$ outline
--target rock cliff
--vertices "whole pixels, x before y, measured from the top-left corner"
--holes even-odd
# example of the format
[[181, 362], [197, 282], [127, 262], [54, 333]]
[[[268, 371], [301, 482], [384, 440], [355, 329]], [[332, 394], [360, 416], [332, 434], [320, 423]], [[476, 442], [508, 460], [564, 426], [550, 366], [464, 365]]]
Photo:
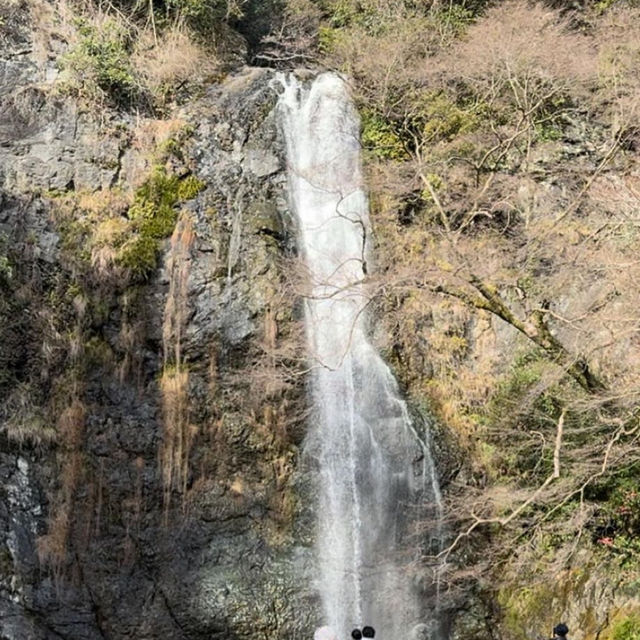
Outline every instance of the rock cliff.
[[[300, 383], [284, 380], [276, 391], [265, 388], [268, 369], [281, 341], [296, 333], [296, 314], [286, 287], [286, 267], [293, 256], [292, 228], [284, 186], [282, 151], [273, 111], [276, 95], [269, 70], [242, 68], [181, 109], [170, 122], [109, 111], [97, 114], [53, 92], [47, 76], [56, 74], [53, 65], [43, 68], [34, 60], [32, 34], [24, 23], [4, 46], [1, 60], [2, 130], [0, 235], [8, 272], [3, 284], [2, 409], [0, 444], [0, 637], [7, 640], [123, 638], [181, 638], [304, 637], [312, 625], [309, 589], [299, 579], [309, 572], [309, 535], [302, 505], [304, 477], [298, 470], [298, 445], [302, 436]], [[155, 172], [174, 182], [199, 181], [171, 204], [181, 220], [157, 243], [157, 267], [126, 276], [114, 256], [100, 255], [96, 229], [129, 224], [133, 193]], [[301, 363], [301, 353], [290, 353], [292, 370]]]

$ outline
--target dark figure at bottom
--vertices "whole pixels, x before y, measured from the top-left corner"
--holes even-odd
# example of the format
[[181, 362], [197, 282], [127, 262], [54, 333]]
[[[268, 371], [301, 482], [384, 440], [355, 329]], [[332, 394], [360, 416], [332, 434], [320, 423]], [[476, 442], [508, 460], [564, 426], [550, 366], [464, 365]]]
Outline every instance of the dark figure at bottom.
[[362, 630], [356, 628], [352, 631], [351, 636], [354, 640], [360, 640], [363, 638], [375, 638], [375, 631], [373, 627], [369, 626], [365, 626]]

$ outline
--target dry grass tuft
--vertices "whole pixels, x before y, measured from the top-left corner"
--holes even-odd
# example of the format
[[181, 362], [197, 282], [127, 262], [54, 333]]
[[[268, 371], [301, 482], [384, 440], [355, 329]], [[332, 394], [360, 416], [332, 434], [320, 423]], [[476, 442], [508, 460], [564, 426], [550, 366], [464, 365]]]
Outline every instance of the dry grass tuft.
[[100, 217], [109, 215], [111, 216], [122, 215], [131, 204], [131, 199], [130, 194], [125, 193], [117, 189], [104, 189], [96, 191], [87, 191], [75, 192], [74, 197], [74, 202], [80, 208], [89, 213]]
[[129, 229], [129, 223], [124, 217], [110, 217], [98, 224], [92, 237], [91, 260], [91, 265], [101, 279], [105, 279], [108, 275], [119, 275], [120, 270], [117, 265], [118, 249], [123, 243]]
[[56, 440], [56, 432], [52, 425], [46, 420], [42, 408], [38, 406], [34, 400], [37, 396], [29, 383], [23, 383], [14, 389], [11, 394], [5, 401], [2, 413], [6, 418], [0, 425], [0, 434], [6, 435], [9, 440], [21, 446], [25, 444], [38, 445], [46, 445]]
[[[162, 149], [163, 145], [173, 140], [180, 138], [180, 134], [185, 130], [186, 122], [178, 118], [157, 119], [149, 118], [139, 118], [135, 127], [132, 131], [132, 136], [131, 145], [134, 150], [147, 153], [151, 150], [155, 150]], [[140, 181], [133, 179], [133, 186], [138, 187], [148, 175], [148, 168], [144, 168], [140, 173]]]
[[68, 505], [64, 505], [54, 516], [49, 519], [48, 524], [48, 530], [46, 534], [38, 538], [37, 543], [37, 551], [39, 560], [42, 565], [49, 566], [53, 571], [57, 582], [62, 577], [62, 569], [67, 553], [67, 543], [70, 527], [70, 509]]
[[141, 34], [132, 57], [133, 66], [138, 69], [143, 83], [160, 103], [165, 101], [173, 91], [208, 74], [214, 73], [219, 65], [213, 53], [205, 51], [201, 45], [195, 42], [190, 34], [181, 24], [172, 27], [155, 39], [153, 33], [148, 31]]
[[160, 454], [164, 491], [164, 499], [165, 515], [168, 516], [172, 492], [177, 491], [185, 496], [188, 476], [191, 445], [197, 429], [188, 423], [188, 395], [189, 375], [187, 371], [172, 369], [168, 369], [163, 372], [160, 382], [162, 401], [164, 428], [163, 439]]

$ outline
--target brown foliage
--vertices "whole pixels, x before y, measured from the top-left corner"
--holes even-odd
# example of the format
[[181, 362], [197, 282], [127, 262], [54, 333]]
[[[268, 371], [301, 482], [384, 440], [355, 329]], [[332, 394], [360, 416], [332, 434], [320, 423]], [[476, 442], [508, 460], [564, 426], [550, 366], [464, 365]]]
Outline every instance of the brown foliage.
[[160, 105], [164, 104], [176, 88], [193, 82], [194, 78], [201, 78], [207, 75], [214, 75], [220, 66], [214, 52], [205, 50], [203, 46], [195, 41], [193, 37], [183, 25], [177, 23], [158, 36], [148, 31], [141, 33], [137, 40], [136, 49], [132, 56], [133, 66], [140, 70], [141, 79]]
[[581, 82], [595, 80], [597, 72], [597, 59], [594, 41], [574, 30], [568, 20], [539, 4], [533, 4], [520, 0], [511, 0], [496, 5], [471, 27], [460, 43], [454, 46], [450, 56], [441, 64], [443, 72], [474, 80], [490, 96], [501, 90], [501, 85], [509, 83], [516, 99], [521, 98], [524, 110], [531, 102], [531, 98], [527, 99], [527, 93], [535, 91], [542, 85], [567, 87], [573, 90]]
[[316, 44], [321, 12], [311, 0], [287, 0], [282, 15], [270, 33], [262, 40], [262, 49], [256, 58], [276, 66], [281, 64], [289, 65], [293, 62], [308, 61], [314, 57], [312, 53]]
[[[636, 124], [640, 110], [640, 79], [637, 72], [640, 49], [640, 7], [627, 6], [617, 2], [615, 7], [605, 15], [603, 19], [597, 23], [594, 36], [599, 44], [601, 85], [600, 93], [605, 104], [609, 109], [614, 132], [627, 133], [626, 129]], [[629, 133], [637, 134], [637, 127]], [[636, 149], [640, 146], [636, 137]]]
[[[444, 423], [454, 428], [469, 451], [469, 485], [450, 490], [448, 510], [452, 530], [463, 533], [456, 543], [476, 563], [476, 580], [490, 563], [505, 562], [522, 539], [542, 539], [554, 530], [553, 520], [562, 510], [573, 527], [593, 526], [595, 505], [588, 500], [589, 488], [640, 461], [637, 408], [640, 403], [638, 293], [637, 216], [640, 194], [633, 115], [640, 93], [630, 62], [636, 54], [638, 20], [629, 20], [635, 9], [615, 8], [579, 32], [567, 18], [536, 3], [498, 2], [457, 41], [391, 68], [388, 79], [382, 72], [396, 45], [381, 38], [384, 60], [356, 60], [356, 82], [371, 81], [365, 88], [356, 85], [356, 97], [385, 117], [384, 124], [405, 146], [404, 157], [370, 156], [367, 162], [379, 269], [369, 280], [378, 293], [388, 337], [383, 346], [412, 397], [427, 404]], [[474, 556], [476, 545], [483, 548], [483, 557]]]
[[67, 558], [70, 537], [73, 524], [75, 494], [81, 480], [84, 468], [84, 458], [83, 449], [86, 415], [86, 408], [74, 391], [68, 405], [61, 412], [58, 419], [58, 431], [61, 448], [59, 456], [59, 487], [51, 504], [47, 532], [37, 540], [38, 555], [41, 563], [50, 567], [57, 582], [62, 579]]
[[189, 213], [184, 212], [177, 223], [171, 238], [170, 251], [167, 263], [170, 285], [164, 311], [163, 331], [164, 366], [160, 383], [162, 401], [164, 430], [160, 453], [160, 462], [163, 480], [165, 516], [167, 517], [173, 491], [185, 496], [187, 487], [191, 447], [197, 428], [189, 422], [189, 374], [185, 366], [181, 347], [183, 333], [186, 327], [188, 282], [190, 270], [191, 249], [195, 238], [192, 219]]
[[187, 309], [188, 282], [190, 270], [191, 249], [195, 238], [192, 219], [189, 213], [184, 212], [181, 216], [176, 225], [170, 240], [170, 252], [167, 264], [167, 270], [169, 274], [169, 290], [163, 316], [163, 340], [164, 360], [165, 364], [173, 363], [178, 367], [182, 361], [181, 346], [182, 335], [185, 329]]

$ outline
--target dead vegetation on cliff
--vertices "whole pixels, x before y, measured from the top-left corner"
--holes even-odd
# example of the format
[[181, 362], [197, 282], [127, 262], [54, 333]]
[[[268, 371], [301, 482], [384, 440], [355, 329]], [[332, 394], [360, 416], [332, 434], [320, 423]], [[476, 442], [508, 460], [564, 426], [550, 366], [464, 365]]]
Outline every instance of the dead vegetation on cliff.
[[23, 10], [36, 25], [33, 47], [40, 64], [45, 67], [53, 65], [57, 74], [53, 87], [59, 92], [77, 98], [87, 107], [132, 109], [145, 112], [165, 113], [172, 105], [190, 95], [196, 86], [214, 78], [221, 72], [221, 61], [213, 41], [208, 44], [196, 37], [183, 14], [177, 14], [156, 24], [152, 19], [142, 19], [136, 6], [97, 5], [91, 2], [77, 2], [62, 0], [52, 3], [30, 0], [24, 4]]
[[171, 238], [167, 268], [169, 275], [169, 289], [163, 315], [163, 368], [159, 384], [162, 400], [163, 422], [164, 427], [160, 455], [161, 472], [163, 481], [165, 519], [167, 518], [171, 504], [171, 497], [174, 492], [184, 497], [187, 490], [191, 447], [198, 428], [191, 423], [189, 412], [189, 372], [182, 353], [182, 342], [189, 310], [187, 298], [192, 246], [195, 239], [192, 219], [188, 213], [183, 213], [176, 226]]
[[[441, 557], [459, 554], [485, 568], [510, 563], [519, 545], [550, 546], [561, 552], [567, 539], [555, 534], [558, 517], [569, 523], [567, 533], [596, 554], [633, 557], [639, 532], [610, 519], [611, 536], [602, 536], [601, 521], [610, 501], [637, 471], [640, 460], [640, 379], [636, 373], [640, 352], [640, 321], [637, 314], [638, 246], [638, 145], [636, 121], [640, 88], [629, 61], [637, 55], [638, 9], [623, 3], [578, 14], [556, 12], [543, 4], [510, 2], [497, 4], [470, 20], [452, 40], [438, 39], [425, 51], [423, 42], [396, 35], [403, 24], [393, 17], [379, 32], [359, 26], [368, 37], [359, 42], [345, 29], [337, 38], [331, 59], [354, 74], [354, 92], [361, 105], [379, 265], [372, 278], [388, 328], [387, 353], [413, 398], [431, 408], [444, 423], [455, 428], [471, 456], [465, 470], [471, 477], [450, 491], [449, 517], [453, 538]], [[378, 39], [385, 56], [363, 55]], [[573, 561], [570, 553], [563, 555], [564, 567]]]

